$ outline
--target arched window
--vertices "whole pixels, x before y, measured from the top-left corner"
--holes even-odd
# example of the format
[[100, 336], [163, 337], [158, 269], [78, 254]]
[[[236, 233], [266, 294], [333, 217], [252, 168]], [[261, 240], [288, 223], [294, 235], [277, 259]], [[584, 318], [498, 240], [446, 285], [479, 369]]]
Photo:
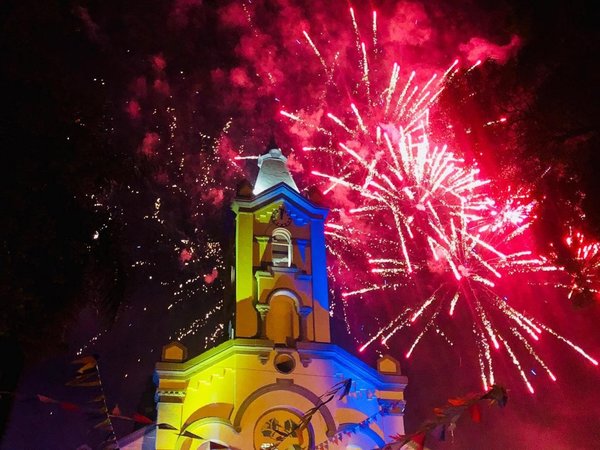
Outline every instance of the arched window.
[[287, 230], [278, 228], [273, 233], [271, 242], [272, 258], [272, 262], [273, 266], [284, 267], [291, 267], [292, 251], [291, 234]]
[[300, 335], [300, 319], [297, 312], [297, 304], [299, 300], [295, 294], [286, 290], [275, 290], [271, 295], [268, 301], [270, 307], [266, 317], [266, 336], [276, 344], [281, 344], [286, 345], [290, 342], [298, 339]]

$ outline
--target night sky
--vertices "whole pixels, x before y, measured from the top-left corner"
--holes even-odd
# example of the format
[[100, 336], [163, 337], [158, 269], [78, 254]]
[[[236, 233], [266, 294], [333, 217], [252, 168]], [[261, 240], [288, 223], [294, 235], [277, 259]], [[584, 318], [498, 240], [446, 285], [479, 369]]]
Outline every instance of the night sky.
[[[118, 405], [124, 416], [139, 413], [154, 419], [152, 371], [165, 343], [180, 339], [194, 355], [225, 339], [232, 310], [228, 268], [232, 262], [233, 216], [228, 206], [240, 182], [256, 177], [255, 158], [273, 136], [288, 157], [295, 181], [305, 191], [321, 182], [310, 171], [325, 167], [335, 174], [343, 164], [337, 157], [314, 159], [301, 149], [307, 145], [332, 145], [303, 125], [293, 124], [279, 113], [282, 108], [316, 121], [326, 111], [340, 111], [354, 96], [352, 78], [360, 66], [355, 53], [355, 36], [347, 2], [159, 0], [152, 2], [5, 1], [0, 8], [1, 79], [4, 92], [0, 120], [0, 146], [3, 156], [1, 184], [0, 341], [4, 362], [0, 371], [2, 450], [98, 448], [107, 432], [93, 427], [103, 419], [85, 406], [74, 412], [39, 400], [38, 394], [79, 405], [102, 393], [110, 409]], [[451, 2], [362, 2], [353, 6], [361, 34], [369, 36], [372, 7], [378, 11], [377, 37], [371, 62], [373, 89], [389, 78], [391, 62], [399, 61], [402, 77], [413, 70], [420, 85], [459, 59], [461, 69], [431, 107], [431, 132], [490, 179], [489, 195], [506, 196], [506, 186], [523, 188], [536, 204], [531, 230], [521, 241], [564, 270], [561, 277], [533, 274], [499, 287], [499, 295], [600, 359], [599, 268], [577, 259], [564, 241], [571, 228], [583, 231], [590, 242], [600, 241], [599, 115], [598, 16], [589, 2], [575, 0], [558, 4], [463, 0]], [[599, 369], [547, 333], [542, 339], [540, 353], [559, 381], [549, 382], [532, 359], [519, 354], [536, 394], [530, 394], [508, 356], [496, 360], [497, 382], [508, 388], [508, 406], [484, 408], [481, 424], [460, 419], [453, 440], [427, 442], [432, 449], [594, 449], [600, 447]], [[387, 349], [374, 345], [360, 356], [371, 364], [382, 350], [398, 357], [408, 378], [406, 428], [413, 431], [450, 397], [481, 391], [468, 317], [462, 316], [450, 329], [451, 346], [434, 332], [426, 335], [410, 360], [404, 356], [416, 333], [394, 336]], [[420, 301], [439, 277], [434, 271], [408, 288], [362, 296], [356, 301], [342, 302], [339, 292], [375, 280], [359, 255], [345, 252], [352, 276], [332, 257], [331, 285], [335, 338], [351, 353], [407, 306]], [[70, 362], [90, 353], [98, 357], [103, 389], [66, 386], [78, 367]], [[325, 89], [326, 77], [303, 32], [310, 34], [325, 61], [337, 61], [335, 90]], [[336, 220], [346, 220], [337, 209], [357, 200], [335, 191], [329, 196]], [[114, 419], [114, 432], [120, 438], [134, 429], [131, 422]], [[374, 232], [378, 224], [355, 222], [362, 233]], [[568, 300], [568, 288], [575, 280], [579, 287]]]

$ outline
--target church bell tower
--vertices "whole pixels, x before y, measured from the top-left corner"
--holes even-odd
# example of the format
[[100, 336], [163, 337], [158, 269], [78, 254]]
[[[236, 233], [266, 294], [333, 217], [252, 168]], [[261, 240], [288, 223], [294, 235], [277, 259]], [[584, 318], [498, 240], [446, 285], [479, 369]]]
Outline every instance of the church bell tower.
[[[286, 158], [273, 143], [258, 160], [259, 172], [254, 187], [247, 185], [240, 188], [232, 204], [235, 215], [235, 264], [234, 271], [235, 313], [232, 339], [189, 359], [186, 348], [176, 341], [164, 347], [162, 359], [156, 366], [157, 427], [138, 439], [121, 443], [121, 449], [186, 449], [288, 450], [333, 449], [364, 450], [383, 447], [393, 434], [403, 434], [404, 389], [408, 380], [401, 375], [399, 363], [389, 355], [379, 358], [376, 370], [331, 342], [324, 227], [329, 209], [301, 194], [286, 166]], [[333, 386], [347, 387], [346, 395], [328, 396]]]
[[327, 208], [314, 204], [301, 195], [286, 166], [286, 159], [279, 148], [272, 148], [258, 159], [259, 173], [251, 195], [247, 192], [239, 192], [232, 206], [236, 216], [236, 248], [235, 281], [236, 310], [235, 317], [235, 337], [240, 338], [255, 338], [271, 340], [277, 346], [294, 347], [297, 342], [330, 342], [329, 308], [325, 256], [324, 223], [328, 212]]

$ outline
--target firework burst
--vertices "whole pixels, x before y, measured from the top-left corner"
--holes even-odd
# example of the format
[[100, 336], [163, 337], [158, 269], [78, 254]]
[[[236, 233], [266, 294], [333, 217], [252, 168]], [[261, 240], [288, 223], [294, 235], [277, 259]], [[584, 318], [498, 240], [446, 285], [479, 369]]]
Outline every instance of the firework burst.
[[600, 292], [598, 288], [600, 268], [600, 242], [588, 239], [582, 232], [570, 228], [568, 235], [564, 238], [565, 243], [571, 254], [568, 272], [570, 277], [570, 282], [563, 286], [568, 289], [568, 298], [572, 299], [576, 296], [596, 295]]
[[[532, 317], [518, 311], [499, 292], [498, 286], [523, 282], [531, 274], [561, 270], [531, 249], [526, 235], [534, 218], [535, 204], [525, 188], [509, 188], [500, 194], [492, 195], [492, 181], [481, 176], [478, 167], [452, 152], [444, 145], [436, 145], [429, 124], [430, 110], [443, 91], [445, 82], [461, 73], [456, 60], [443, 72], [417, 82], [418, 75], [413, 70], [402, 79], [399, 64], [393, 63], [386, 78], [378, 67], [377, 20], [374, 12], [371, 39], [363, 41], [354, 12], [351, 8], [350, 21], [356, 42], [352, 68], [340, 63], [339, 52], [330, 62], [315, 40], [306, 32], [302, 33], [308, 49], [318, 60], [325, 81], [320, 109], [307, 106], [294, 110], [286, 107], [279, 112], [291, 123], [291, 132], [318, 145], [303, 145], [301, 156], [336, 208], [333, 222], [328, 225], [329, 250], [337, 259], [335, 267], [343, 270], [330, 272], [338, 286], [344, 286], [341, 293], [344, 317], [349, 315], [345, 308], [355, 298], [408, 285], [422, 284], [423, 280], [434, 286], [422, 301], [405, 305], [401, 313], [378, 330], [360, 347], [360, 351], [377, 342], [385, 346], [396, 333], [411, 326], [419, 330], [405, 354], [409, 358], [427, 333], [435, 332], [453, 346], [446, 329], [459, 308], [470, 317], [482, 383], [486, 389], [495, 383], [494, 360], [503, 357], [511, 361], [529, 391], [534, 390], [521, 362], [521, 354], [528, 354], [554, 382], [556, 377], [541, 356], [536, 344], [542, 333], [549, 333], [597, 366], [597, 361], [579, 347]], [[362, 257], [367, 260], [373, 278], [363, 277], [349, 281], [345, 275]], [[461, 72], [474, 70], [477, 64]], [[352, 250], [360, 247], [360, 256]]]

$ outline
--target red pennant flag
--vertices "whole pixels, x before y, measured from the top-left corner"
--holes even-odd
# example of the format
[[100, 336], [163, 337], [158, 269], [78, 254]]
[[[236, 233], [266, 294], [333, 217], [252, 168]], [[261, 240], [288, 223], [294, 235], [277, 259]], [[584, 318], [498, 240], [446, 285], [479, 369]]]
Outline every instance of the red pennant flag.
[[473, 422], [478, 423], [481, 421], [481, 410], [479, 404], [475, 403], [469, 407], [470, 416], [473, 421]]
[[417, 446], [417, 450], [423, 450], [426, 435], [422, 432], [415, 435], [411, 438], [411, 441], [415, 443]]
[[117, 416], [121, 416], [122, 414], [120, 409], [117, 403], [111, 412], [111, 415]]
[[444, 410], [443, 409], [439, 407], [435, 407], [433, 410], [434, 414], [439, 417], [443, 417], [445, 414]]
[[60, 407], [65, 410], [74, 412], [80, 410], [80, 407], [77, 405], [73, 403], [67, 402], [60, 402]]
[[134, 413], [132, 417], [132, 419], [136, 422], [144, 424], [152, 424], [153, 422], [152, 420], [147, 417], [142, 415], [138, 413]]
[[37, 396], [38, 400], [44, 403], [59, 403], [58, 401], [49, 397], [39, 394], [37, 394]]

